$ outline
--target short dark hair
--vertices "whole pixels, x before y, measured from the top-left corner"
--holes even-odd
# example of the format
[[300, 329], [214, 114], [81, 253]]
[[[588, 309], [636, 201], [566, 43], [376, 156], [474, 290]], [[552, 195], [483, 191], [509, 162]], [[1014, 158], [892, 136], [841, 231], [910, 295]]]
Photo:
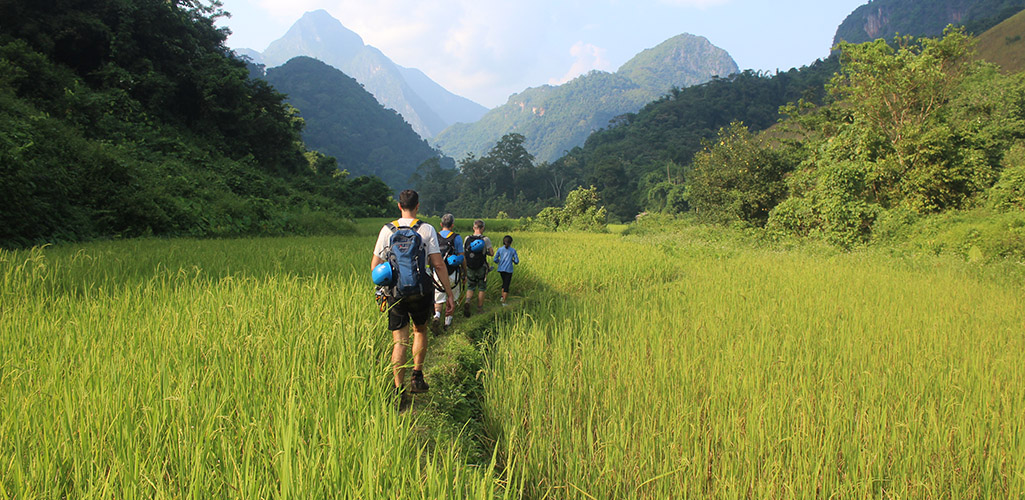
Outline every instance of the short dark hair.
[[509, 235], [505, 235], [502, 240], [503, 244], [505, 247], [509, 247], [514, 239]]
[[484, 220], [478, 219], [473, 222], [473, 226], [475, 229], [479, 229], [483, 230], [485, 226]]
[[402, 209], [411, 210], [417, 207], [419, 203], [419, 197], [417, 191], [410, 189], [406, 189], [399, 194], [399, 204]]

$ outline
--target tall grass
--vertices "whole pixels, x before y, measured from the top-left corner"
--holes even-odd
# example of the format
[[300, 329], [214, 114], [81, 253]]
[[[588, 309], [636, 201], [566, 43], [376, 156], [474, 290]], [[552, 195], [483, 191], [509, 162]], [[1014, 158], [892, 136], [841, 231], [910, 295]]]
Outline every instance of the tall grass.
[[[873, 250], [847, 254], [821, 250], [769, 251], [739, 240], [700, 233], [621, 235], [512, 233], [523, 264], [517, 267], [511, 294], [526, 298], [507, 314], [466, 322], [486, 347], [482, 391], [456, 368], [480, 364], [468, 343], [439, 342], [429, 358], [454, 352], [431, 380], [458, 379], [461, 383], [431, 390], [460, 414], [484, 413], [486, 434], [470, 440], [498, 445], [466, 451], [462, 435], [425, 442], [422, 433], [436, 421], [396, 410], [388, 382], [390, 339], [366, 281], [372, 242], [382, 221], [362, 221], [353, 236], [246, 240], [133, 240], [0, 254], [0, 498], [326, 498], [1022, 498], [1025, 494], [1025, 312], [1022, 272], [994, 276], [991, 267], [935, 257], [907, 258]], [[457, 401], [483, 392], [483, 407]]]
[[529, 497], [584, 498], [1019, 498], [1025, 495], [1025, 311], [1021, 280], [1013, 284], [982, 280], [966, 264], [936, 260], [929, 266], [903, 264], [881, 253], [825, 254], [768, 251], [659, 235], [625, 240], [609, 235], [525, 235], [517, 240], [524, 262], [522, 278], [537, 283], [529, 313], [500, 325], [486, 380], [488, 417], [494, 433], [507, 440], [512, 460], [521, 465]]
[[372, 237], [201, 241], [143, 240], [0, 254], [0, 498], [490, 498], [496, 493], [494, 474], [487, 468], [469, 467], [456, 447], [425, 448], [416, 434], [416, 416], [395, 412], [389, 381], [390, 334], [366, 284]]

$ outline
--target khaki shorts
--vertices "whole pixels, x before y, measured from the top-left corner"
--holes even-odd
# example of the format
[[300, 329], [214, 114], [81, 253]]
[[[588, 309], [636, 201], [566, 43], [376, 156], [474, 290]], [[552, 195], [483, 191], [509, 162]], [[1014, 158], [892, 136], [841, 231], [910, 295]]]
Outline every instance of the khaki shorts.
[[486, 291], [487, 282], [486, 281], [488, 273], [488, 267], [486, 264], [478, 269], [467, 269], [467, 291]]
[[[460, 297], [460, 293], [459, 284], [455, 281], [459, 271], [449, 274], [449, 281], [454, 298], [453, 301], [458, 301]], [[446, 298], [447, 296], [445, 292], [435, 290], [435, 304], [442, 304], [446, 303]], [[440, 280], [438, 276], [435, 272], [435, 277], [440, 284]]]

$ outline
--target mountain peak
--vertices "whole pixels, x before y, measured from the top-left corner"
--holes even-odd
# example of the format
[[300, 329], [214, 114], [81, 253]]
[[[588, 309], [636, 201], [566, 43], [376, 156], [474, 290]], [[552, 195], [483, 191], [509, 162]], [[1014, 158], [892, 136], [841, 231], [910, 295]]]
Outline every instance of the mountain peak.
[[655, 47], [644, 50], [620, 67], [617, 73], [630, 79], [650, 91], [662, 94], [674, 86], [681, 88], [705, 82], [715, 76], [725, 77], [739, 71], [739, 67], [728, 52], [712, 44], [706, 37], [683, 33], [666, 40]]
[[263, 55], [269, 65], [274, 66], [282, 64], [295, 54], [300, 53], [331, 63], [333, 61], [326, 61], [326, 57], [331, 56], [345, 60], [355, 57], [365, 46], [363, 39], [356, 33], [348, 29], [323, 9], [307, 12], [296, 22], [290, 28], [282, 38], [271, 43]]
[[328, 64], [360, 82], [379, 102], [401, 114], [414, 129], [424, 137], [432, 137], [450, 124], [462, 121], [476, 121], [488, 111], [483, 106], [449, 92], [421, 72], [398, 66], [379, 50], [366, 44], [358, 34], [346, 28], [328, 12], [322, 9], [307, 12], [294, 24], [283, 37], [272, 43], [262, 55], [267, 68], [277, 67], [296, 56], [308, 56]]

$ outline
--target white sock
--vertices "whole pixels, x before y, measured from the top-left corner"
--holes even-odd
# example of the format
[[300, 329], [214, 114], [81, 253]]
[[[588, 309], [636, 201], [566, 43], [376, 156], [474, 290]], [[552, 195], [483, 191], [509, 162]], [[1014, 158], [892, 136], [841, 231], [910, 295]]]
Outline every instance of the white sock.
[[447, 326], [451, 326], [453, 317], [451, 316], [446, 316], [445, 321], [445, 325]]
[[435, 320], [436, 319], [440, 319], [441, 317], [441, 313], [436, 311], [434, 315]]

